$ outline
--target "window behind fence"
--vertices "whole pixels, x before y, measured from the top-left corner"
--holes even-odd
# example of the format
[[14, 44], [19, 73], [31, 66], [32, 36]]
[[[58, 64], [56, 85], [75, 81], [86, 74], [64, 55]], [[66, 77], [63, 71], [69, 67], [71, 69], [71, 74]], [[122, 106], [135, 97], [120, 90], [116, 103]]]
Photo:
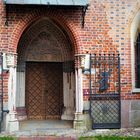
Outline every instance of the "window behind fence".
[[136, 76], [135, 80], [136, 84], [135, 82], [136, 88], [140, 88], [140, 33], [139, 33], [137, 38], [135, 50], [135, 76]]

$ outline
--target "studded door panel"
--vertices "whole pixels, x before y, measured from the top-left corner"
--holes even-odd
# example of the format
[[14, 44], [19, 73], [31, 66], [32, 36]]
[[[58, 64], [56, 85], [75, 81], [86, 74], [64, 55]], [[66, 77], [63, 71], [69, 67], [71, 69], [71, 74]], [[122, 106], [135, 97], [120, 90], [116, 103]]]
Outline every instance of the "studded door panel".
[[29, 62], [27, 63], [26, 64], [26, 106], [28, 119], [60, 119], [61, 117], [61, 111], [63, 103], [63, 89], [62, 84], [63, 86], [62, 64], [60, 63], [41, 63], [33, 62]]
[[62, 79], [63, 75], [62, 77], [62, 67], [61, 63], [47, 63], [46, 68], [46, 95], [45, 93], [46, 97], [46, 119], [59, 119], [61, 116], [61, 110], [63, 101], [62, 88], [62, 81], [63, 83]]

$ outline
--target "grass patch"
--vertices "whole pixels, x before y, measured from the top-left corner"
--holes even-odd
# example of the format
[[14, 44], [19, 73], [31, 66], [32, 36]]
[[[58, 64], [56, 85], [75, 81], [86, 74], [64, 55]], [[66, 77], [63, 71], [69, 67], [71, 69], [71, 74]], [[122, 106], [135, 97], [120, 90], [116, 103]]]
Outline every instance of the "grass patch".
[[136, 137], [130, 137], [116, 136], [96, 136], [92, 137], [80, 137], [79, 140], [140, 140], [140, 138]]
[[0, 140], [16, 140], [16, 138], [10, 137], [0, 137]]

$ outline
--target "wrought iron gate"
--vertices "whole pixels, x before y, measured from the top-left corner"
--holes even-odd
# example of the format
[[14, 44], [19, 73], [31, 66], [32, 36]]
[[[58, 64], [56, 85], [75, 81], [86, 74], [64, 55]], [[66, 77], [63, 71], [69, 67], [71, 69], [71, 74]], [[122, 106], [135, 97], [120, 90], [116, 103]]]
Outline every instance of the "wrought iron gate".
[[120, 122], [121, 118], [120, 113], [120, 105], [121, 107], [120, 98], [120, 90], [121, 92], [120, 83], [120, 56], [118, 55], [112, 54], [114, 55], [100, 55], [102, 54], [98, 55], [94, 54], [96, 55], [90, 55], [90, 114], [93, 121], [93, 127], [94, 129], [99, 128], [120, 128]]

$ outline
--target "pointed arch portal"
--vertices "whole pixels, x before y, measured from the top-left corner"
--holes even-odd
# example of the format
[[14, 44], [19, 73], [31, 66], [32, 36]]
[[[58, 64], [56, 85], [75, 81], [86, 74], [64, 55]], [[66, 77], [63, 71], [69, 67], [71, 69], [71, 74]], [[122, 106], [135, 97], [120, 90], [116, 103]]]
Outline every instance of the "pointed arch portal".
[[74, 52], [72, 44], [69, 38], [63, 29], [61, 29], [59, 25], [52, 20], [48, 19], [49, 18], [44, 18], [32, 24], [23, 34], [19, 42], [17, 52], [18, 56], [17, 65], [17, 99], [16, 101], [17, 105], [18, 115], [20, 119], [34, 119], [38, 120], [47, 119], [58, 119], [73, 120], [74, 116], [75, 108], [74, 104], [75, 100], [75, 94], [74, 57]]

